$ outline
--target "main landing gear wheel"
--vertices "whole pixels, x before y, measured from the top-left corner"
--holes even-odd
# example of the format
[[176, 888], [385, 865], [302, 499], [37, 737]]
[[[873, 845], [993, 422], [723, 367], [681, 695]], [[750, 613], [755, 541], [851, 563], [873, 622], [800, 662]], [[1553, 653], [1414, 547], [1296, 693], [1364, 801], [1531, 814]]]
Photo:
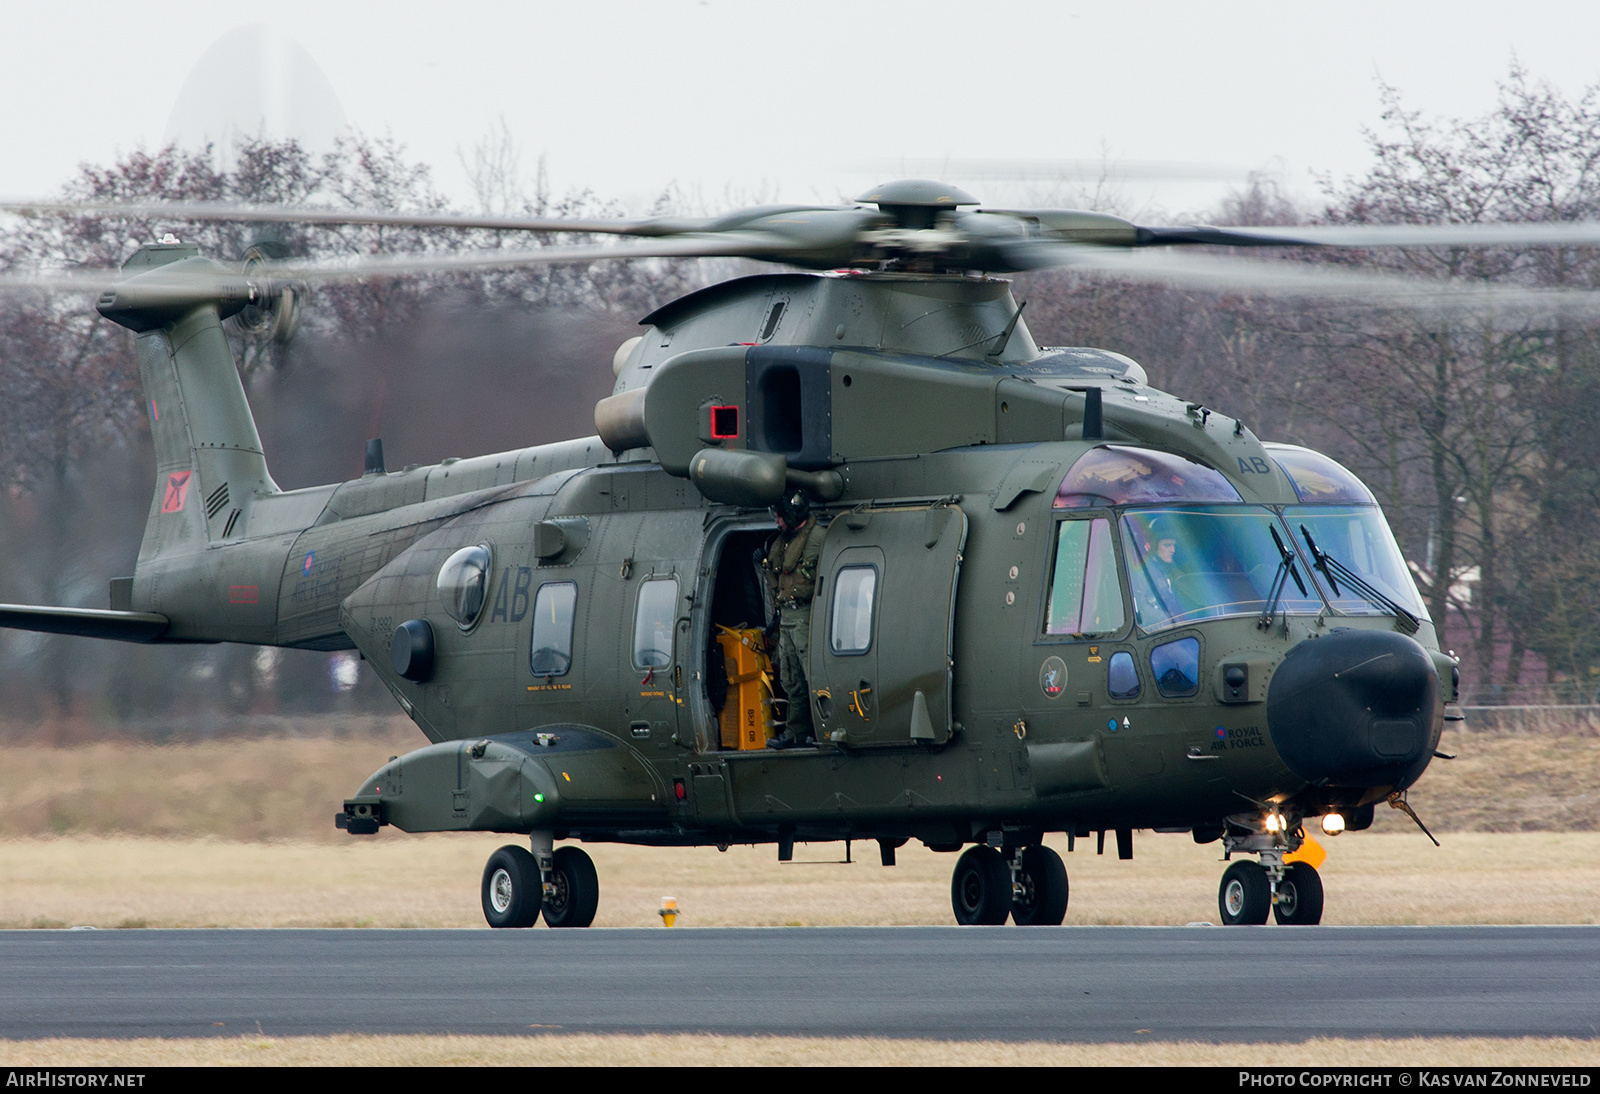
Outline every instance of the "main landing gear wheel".
[[965, 852], [957, 862], [952, 881], [952, 904], [957, 922], [963, 925], [1002, 925], [1012, 910], [1012, 881], [1010, 867], [1000, 853], [986, 845], [977, 845]]
[[488, 924], [495, 928], [522, 928], [534, 926], [539, 916], [542, 902], [543, 884], [540, 870], [534, 856], [527, 850], [514, 845], [508, 845], [491, 854], [483, 874], [481, 893], [482, 907]]
[[1223, 925], [1265, 925], [1272, 906], [1271, 886], [1265, 868], [1256, 862], [1241, 861], [1231, 864], [1222, 876], [1219, 892], [1219, 908]]
[[1030, 846], [1023, 850], [1013, 889], [1011, 917], [1018, 926], [1059, 925], [1063, 921], [1069, 898], [1068, 876], [1063, 861], [1056, 852], [1046, 846]]
[[1274, 917], [1279, 925], [1317, 925], [1320, 921], [1324, 906], [1324, 889], [1318, 873], [1309, 863], [1295, 862], [1286, 867], [1283, 878], [1278, 884], [1276, 901], [1273, 906]]
[[552, 882], [553, 892], [546, 896], [543, 909], [546, 923], [552, 928], [589, 927], [594, 918], [598, 902], [598, 880], [591, 858], [578, 847], [563, 847], [554, 851], [552, 858]]

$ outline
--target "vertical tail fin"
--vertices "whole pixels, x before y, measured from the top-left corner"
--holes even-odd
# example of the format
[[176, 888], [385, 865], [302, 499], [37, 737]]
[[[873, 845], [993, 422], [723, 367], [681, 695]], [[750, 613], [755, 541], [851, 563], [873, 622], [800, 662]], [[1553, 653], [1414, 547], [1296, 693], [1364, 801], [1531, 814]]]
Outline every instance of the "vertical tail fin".
[[151, 245], [137, 251], [124, 268], [131, 276], [103, 295], [97, 306], [102, 315], [138, 333], [137, 355], [156, 452], [156, 485], [136, 572], [132, 604], [146, 611], [158, 606], [161, 568], [155, 559], [189, 555], [246, 530], [251, 502], [258, 496], [279, 492], [269, 473], [261, 443], [221, 322], [250, 303], [252, 287], [242, 278], [197, 255], [196, 247], [181, 245]]

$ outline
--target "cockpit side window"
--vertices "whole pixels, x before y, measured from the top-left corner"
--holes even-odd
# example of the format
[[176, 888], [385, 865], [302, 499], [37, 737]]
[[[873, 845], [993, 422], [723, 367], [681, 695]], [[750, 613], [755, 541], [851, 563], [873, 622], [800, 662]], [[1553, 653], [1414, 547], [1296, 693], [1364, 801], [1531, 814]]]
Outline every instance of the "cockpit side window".
[[1097, 636], [1119, 633], [1126, 624], [1126, 613], [1119, 581], [1110, 521], [1104, 517], [1088, 520], [1068, 520], [1059, 524], [1045, 623], [1046, 634]]
[[543, 584], [538, 591], [535, 602], [530, 652], [530, 668], [535, 675], [546, 677], [562, 676], [569, 672], [572, 666], [573, 632], [577, 586], [569, 581]]

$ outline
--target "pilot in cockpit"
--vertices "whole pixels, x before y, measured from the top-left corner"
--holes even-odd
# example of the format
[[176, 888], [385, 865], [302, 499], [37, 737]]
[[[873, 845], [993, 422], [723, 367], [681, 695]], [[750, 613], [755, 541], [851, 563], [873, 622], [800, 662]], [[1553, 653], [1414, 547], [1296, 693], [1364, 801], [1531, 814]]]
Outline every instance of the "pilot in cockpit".
[[1182, 614], [1179, 595], [1176, 590], [1176, 583], [1183, 573], [1177, 562], [1177, 539], [1172, 528], [1160, 517], [1150, 523], [1144, 545], [1145, 553], [1144, 565], [1148, 575], [1148, 583], [1156, 602], [1150, 606], [1161, 615], [1169, 618]]

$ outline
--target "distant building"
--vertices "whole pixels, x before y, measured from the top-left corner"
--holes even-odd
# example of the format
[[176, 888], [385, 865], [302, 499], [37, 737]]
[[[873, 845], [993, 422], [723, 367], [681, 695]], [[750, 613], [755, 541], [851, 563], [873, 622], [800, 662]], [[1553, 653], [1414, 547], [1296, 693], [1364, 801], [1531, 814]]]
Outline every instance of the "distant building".
[[299, 43], [266, 24], [243, 25], [219, 37], [196, 62], [185, 81], [168, 120], [163, 142], [194, 150], [210, 144], [214, 147], [221, 171], [234, 167], [237, 145], [243, 138], [294, 139], [314, 155], [331, 150], [337, 138], [350, 128], [341, 103], [320, 66]]

